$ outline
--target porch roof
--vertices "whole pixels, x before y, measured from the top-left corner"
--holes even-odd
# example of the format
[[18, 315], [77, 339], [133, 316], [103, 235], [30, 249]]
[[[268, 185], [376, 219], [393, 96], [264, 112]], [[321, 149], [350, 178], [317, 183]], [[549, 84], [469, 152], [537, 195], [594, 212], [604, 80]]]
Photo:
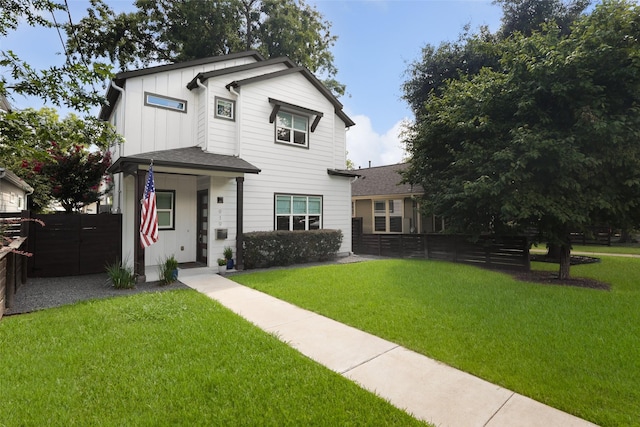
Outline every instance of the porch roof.
[[130, 173], [138, 169], [140, 165], [148, 165], [152, 161], [156, 171], [160, 172], [162, 167], [185, 169], [191, 169], [216, 172], [251, 173], [258, 174], [261, 170], [248, 162], [236, 156], [225, 155], [207, 152], [198, 147], [183, 148], [164, 150], [144, 153], [118, 158], [108, 170], [110, 173], [119, 173], [121, 172]]

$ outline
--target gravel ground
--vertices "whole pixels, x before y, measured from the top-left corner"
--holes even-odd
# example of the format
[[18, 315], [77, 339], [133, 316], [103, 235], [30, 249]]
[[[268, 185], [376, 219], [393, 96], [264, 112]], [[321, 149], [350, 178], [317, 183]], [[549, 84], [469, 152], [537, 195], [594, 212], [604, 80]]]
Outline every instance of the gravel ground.
[[[26, 283], [19, 288], [14, 298], [13, 305], [5, 311], [5, 316], [30, 312], [74, 303], [79, 301], [129, 295], [144, 292], [156, 292], [189, 287], [178, 281], [164, 287], [158, 282], [138, 283], [134, 289], [115, 289], [111, 284], [106, 273], [90, 275], [46, 278], [29, 278]], [[270, 270], [282, 268], [293, 268], [334, 263], [346, 263], [357, 262], [374, 259], [381, 259], [382, 257], [352, 255], [345, 257], [339, 258], [334, 261], [290, 266], [286, 267], [273, 267], [265, 270]], [[245, 271], [248, 273], [262, 271], [262, 269]]]
[[5, 315], [20, 314], [74, 303], [79, 301], [129, 295], [144, 292], [156, 292], [182, 288], [187, 286], [179, 282], [164, 286], [158, 282], [138, 283], [134, 289], [115, 289], [111, 284], [106, 273], [99, 274], [65, 277], [43, 278], [29, 278], [26, 284], [22, 285], [16, 293], [12, 307], [5, 310]]

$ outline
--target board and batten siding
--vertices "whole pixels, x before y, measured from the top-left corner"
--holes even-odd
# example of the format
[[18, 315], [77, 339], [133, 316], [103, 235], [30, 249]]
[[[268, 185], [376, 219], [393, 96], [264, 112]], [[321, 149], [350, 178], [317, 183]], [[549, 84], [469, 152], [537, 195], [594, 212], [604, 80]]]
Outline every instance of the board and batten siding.
[[[243, 102], [242, 95], [239, 100], [226, 86], [233, 81], [242, 80], [264, 74], [283, 70], [287, 68], [284, 64], [280, 63], [251, 70], [246, 70], [241, 72], [210, 78], [204, 83], [207, 87], [208, 97], [207, 102], [209, 114], [204, 118], [207, 129], [206, 145], [201, 146], [207, 147], [207, 151], [228, 155], [236, 155], [241, 156], [238, 135], [240, 133], [239, 129], [244, 126], [245, 114], [239, 112], [241, 102]], [[215, 103], [216, 97], [227, 99], [235, 102], [235, 121], [220, 119], [215, 117], [216, 106]], [[241, 93], [242, 88], [236, 90]]]
[[[128, 78], [125, 87], [126, 120], [124, 125], [118, 127], [119, 132], [125, 136], [126, 142], [123, 147], [122, 155], [128, 156], [140, 153], [177, 148], [196, 146], [204, 135], [198, 135], [198, 122], [199, 118], [207, 119], [209, 109], [201, 110], [200, 105], [204, 101], [200, 100], [202, 89], [187, 90], [186, 86], [197, 74], [233, 66], [237, 66], [255, 62], [255, 58], [240, 58], [234, 60], [177, 69]], [[187, 113], [148, 106], [144, 105], [144, 92], [160, 95], [187, 101]]]

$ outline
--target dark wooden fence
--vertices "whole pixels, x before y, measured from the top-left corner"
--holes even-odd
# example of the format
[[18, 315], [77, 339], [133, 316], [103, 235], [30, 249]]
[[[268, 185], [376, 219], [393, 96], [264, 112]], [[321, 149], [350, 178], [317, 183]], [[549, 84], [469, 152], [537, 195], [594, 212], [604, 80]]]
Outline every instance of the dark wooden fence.
[[426, 235], [420, 234], [362, 234], [353, 240], [353, 252], [357, 254], [365, 254], [382, 256], [409, 258], [424, 258], [426, 246]]
[[523, 236], [482, 236], [474, 240], [470, 236], [458, 235], [428, 234], [426, 241], [427, 259], [435, 259], [475, 265], [497, 269], [530, 271], [529, 246], [528, 239]]
[[77, 214], [57, 213], [44, 215], [33, 215], [33, 217], [42, 220], [45, 225], [31, 224], [29, 228], [28, 243], [27, 248], [33, 255], [28, 262], [28, 277], [57, 277], [99, 273], [105, 272], [105, 266], [114, 262], [121, 257], [122, 239], [122, 214]]
[[530, 271], [529, 251], [529, 243], [527, 237], [521, 236], [512, 237], [484, 236], [474, 239], [470, 236], [439, 234], [363, 234], [354, 231], [352, 237], [352, 249], [353, 253], [406, 258], [421, 258], [441, 260], [470, 264], [495, 269]]
[[572, 244], [593, 245], [602, 245], [611, 246], [611, 242], [612, 232], [610, 228], [602, 227], [597, 228], [593, 228], [588, 232], [573, 232], [570, 235]]

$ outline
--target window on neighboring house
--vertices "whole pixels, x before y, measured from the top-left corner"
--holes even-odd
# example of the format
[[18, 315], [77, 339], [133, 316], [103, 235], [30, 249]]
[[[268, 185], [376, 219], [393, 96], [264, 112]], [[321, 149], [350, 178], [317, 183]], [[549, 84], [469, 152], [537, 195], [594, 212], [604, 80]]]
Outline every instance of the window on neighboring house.
[[235, 121], [235, 101], [217, 97], [215, 97], [215, 117], [218, 118]]
[[298, 115], [286, 112], [278, 112], [275, 123], [276, 125], [276, 142], [285, 143], [307, 147], [308, 145], [308, 117]]
[[156, 204], [158, 220], [158, 230], [171, 230], [175, 229], [175, 191], [171, 190], [156, 190]]
[[402, 213], [403, 204], [401, 199], [396, 199], [392, 200], [378, 200], [374, 201], [374, 232], [395, 232], [402, 233], [403, 211]]
[[145, 92], [145, 100], [144, 104], [148, 106], [172, 110], [181, 112], [186, 113], [187, 109], [187, 101]]
[[322, 228], [322, 196], [290, 195], [279, 194], [275, 196], [275, 226], [276, 230], [313, 230]]
[[24, 200], [23, 196], [18, 196], [18, 202], [17, 207], [20, 208], [24, 208]]

